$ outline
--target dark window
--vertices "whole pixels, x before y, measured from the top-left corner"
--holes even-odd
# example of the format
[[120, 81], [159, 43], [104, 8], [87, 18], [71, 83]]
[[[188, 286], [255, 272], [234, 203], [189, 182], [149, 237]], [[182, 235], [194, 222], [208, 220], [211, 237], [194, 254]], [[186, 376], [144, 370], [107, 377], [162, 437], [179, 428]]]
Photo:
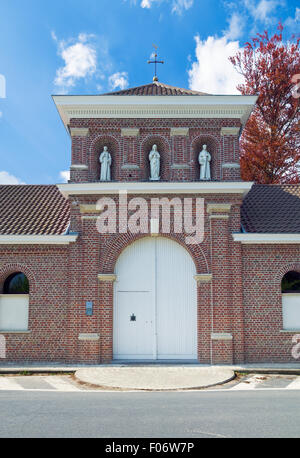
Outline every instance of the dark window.
[[3, 290], [4, 294], [29, 294], [29, 282], [27, 278], [24, 274], [20, 272], [17, 272], [12, 274], [5, 280]]
[[281, 287], [282, 285], [282, 293], [295, 293], [299, 292], [300, 294], [300, 273], [299, 273], [295, 271], [290, 271], [283, 277]]

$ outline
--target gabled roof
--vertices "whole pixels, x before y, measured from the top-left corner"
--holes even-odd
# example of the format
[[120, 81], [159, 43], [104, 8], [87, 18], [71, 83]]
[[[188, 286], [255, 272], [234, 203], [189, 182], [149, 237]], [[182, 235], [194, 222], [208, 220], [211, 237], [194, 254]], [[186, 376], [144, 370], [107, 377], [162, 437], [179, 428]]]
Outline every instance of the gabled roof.
[[255, 184], [252, 188], [244, 200], [241, 210], [241, 221], [244, 231], [251, 233], [300, 233], [300, 185], [263, 185]]
[[70, 214], [69, 203], [61, 194], [56, 185], [0, 185], [0, 235], [60, 235], [65, 234], [69, 226]]
[[114, 95], [118, 96], [123, 95], [128, 96], [132, 95], [133, 96], [181, 96], [181, 95], [185, 96], [189, 95], [193, 96], [197, 96], [210, 95], [208, 94], [192, 90], [176, 87], [161, 83], [157, 81], [152, 82], [152, 83], [136, 87], [100, 95]]

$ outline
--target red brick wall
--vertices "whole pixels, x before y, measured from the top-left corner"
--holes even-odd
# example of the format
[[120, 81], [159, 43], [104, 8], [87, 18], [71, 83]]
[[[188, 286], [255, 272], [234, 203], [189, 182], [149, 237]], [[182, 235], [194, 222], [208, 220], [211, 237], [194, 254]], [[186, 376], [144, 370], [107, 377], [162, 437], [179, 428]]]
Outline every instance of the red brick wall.
[[[233, 135], [221, 136], [221, 127], [240, 127], [239, 119], [208, 119], [203, 120], [183, 119], [71, 119], [70, 126], [89, 128], [89, 135], [85, 137], [72, 137], [72, 164], [83, 164], [89, 167], [89, 171], [71, 171], [71, 181], [81, 182], [88, 181], [98, 181], [100, 174], [99, 155], [107, 145], [112, 156], [112, 180], [119, 181], [132, 181], [149, 180], [149, 163], [148, 156], [153, 144], [157, 144], [161, 157], [161, 179], [167, 181], [193, 181], [199, 179], [200, 171], [198, 156], [203, 144], [207, 144], [208, 150], [212, 154], [211, 171], [213, 180], [220, 180], [235, 181], [240, 179], [240, 169], [222, 168], [222, 164], [231, 163], [239, 164], [239, 144], [238, 137]], [[170, 128], [181, 127], [189, 128], [189, 136], [171, 136]], [[122, 137], [121, 128], [140, 128], [138, 137]], [[127, 167], [134, 165], [136, 169]]]
[[[79, 210], [81, 204], [95, 204], [100, 196], [75, 196], [76, 205], [72, 205], [72, 230], [76, 229], [81, 234], [80, 241], [73, 248], [77, 260], [81, 291], [76, 304], [76, 316], [73, 320], [72, 327], [74, 334], [74, 349], [72, 361], [88, 362], [110, 362], [112, 357], [113, 299], [113, 282], [98, 282], [97, 273], [113, 273], [116, 261], [123, 250], [130, 244], [141, 237], [148, 236], [147, 234], [112, 234], [100, 235], [96, 228], [96, 219], [85, 219], [96, 214], [80, 215]], [[240, 244], [234, 244], [228, 231], [239, 231], [240, 223], [239, 209], [241, 202], [241, 197], [237, 195], [208, 195], [204, 197], [206, 203], [232, 203], [232, 208], [227, 221], [217, 219], [217, 226], [223, 229], [216, 231], [207, 214], [205, 220], [205, 238], [201, 244], [186, 246], [184, 240], [186, 234], [175, 234], [172, 229], [170, 234], [164, 234], [185, 246], [194, 260], [197, 273], [221, 272], [220, 276], [216, 274], [213, 281], [213, 297], [211, 283], [198, 284], [198, 347], [199, 361], [206, 363], [211, 362], [211, 347], [210, 336], [211, 332], [230, 332], [235, 333], [237, 343], [229, 358], [240, 362], [243, 358], [243, 347], [241, 343], [242, 310], [241, 295], [241, 281], [240, 277], [236, 280], [233, 274], [241, 265]], [[100, 342], [76, 343], [76, 337], [80, 333], [100, 333]], [[85, 317], [85, 304], [86, 300], [92, 300], [94, 304], [94, 317]], [[215, 251], [215, 257], [211, 258], [211, 230], [214, 231], [213, 238], [216, 242]], [[137, 197], [143, 197], [150, 203], [150, 197], [162, 197], [153, 195], [147, 196], [128, 195], [128, 200]], [[212, 305], [215, 311], [214, 328], [211, 320], [212, 314]], [[233, 288], [233, 280], [239, 289], [237, 296]], [[119, 196], [109, 196], [115, 200], [117, 209]], [[182, 195], [176, 197], [198, 197], [200, 195]], [[235, 304], [237, 312], [233, 313], [231, 304]], [[227, 287], [228, 292], [225, 298], [224, 291]], [[163, 197], [172, 199], [173, 195]], [[226, 261], [226, 266], [223, 261], [223, 257]]]
[[284, 274], [291, 270], [300, 271], [300, 250], [299, 245], [255, 245], [249, 246], [243, 245], [243, 293], [245, 328], [245, 357], [247, 362], [298, 362], [291, 356], [291, 350], [293, 346], [292, 336], [298, 332], [285, 333], [279, 332], [283, 329], [282, 318], [281, 281]]
[[28, 277], [30, 285], [29, 318], [29, 326], [30, 334], [5, 334], [7, 347], [7, 361], [65, 361], [67, 356], [67, 349], [66, 332], [68, 312], [69, 294], [68, 255], [68, 248], [58, 247], [14, 246], [0, 246], [0, 290], [1, 294], [4, 281], [13, 272], [21, 271]]
[[[112, 359], [113, 295], [113, 282], [98, 282], [98, 273], [112, 273], [118, 256], [131, 243], [143, 235], [122, 234], [100, 235], [96, 229], [96, 219], [84, 219], [78, 210], [81, 203], [96, 203], [97, 196], [76, 196], [77, 204], [72, 206], [72, 218], [79, 235], [78, 242], [65, 247], [3, 246], [0, 251], [0, 290], [9, 273], [22, 270], [30, 280], [30, 301], [29, 324], [30, 334], [7, 334], [7, 361], [60, 361], [90, 363], [108, 362]], [[233, 242], [231, 233], [239, 230], [239, 215], [240, 197], [233, 195], [210, 195], [205, 197], [205, 203], [232, 203], [229, 219], [212, 219], [206, 214], [204, 243], [187, 247], [195, 263], [197, 273], [213, 273], [213, 283], [198, 283], [198, 349], [199, 361], [203, 363], [254, 362], [295, 362], [291, 355], [293, 333], [282, 333], [281, 279], [288, 270], [300, 270], [300, 248], [296, 245], [243, 245]], [[228, 333], [233, 334], [233, 341], [210, 341], [211, 332]], [[100, 334], [100, 341], [79, 341], [79, 333], [91, 333]], [[95, 314], [89, 318], [85, 313], [85, 301], [93, 301]], [[171, 237], [184, 245], [183, 235], [171, 233]]]

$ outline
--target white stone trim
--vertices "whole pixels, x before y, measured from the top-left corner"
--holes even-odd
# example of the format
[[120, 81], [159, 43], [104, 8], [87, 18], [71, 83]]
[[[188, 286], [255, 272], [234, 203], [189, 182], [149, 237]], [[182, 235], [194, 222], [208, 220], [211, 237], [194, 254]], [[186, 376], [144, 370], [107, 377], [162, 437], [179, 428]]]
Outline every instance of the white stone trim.
[[103, 210], [99, 208], [98, 209], [96, 204], [81, 204], [80, 207], [80, 212], [81, 214], [94, 213], [98, 213], [98, 214], [102, 212]]
[[222, 219], [226, 220], [229, 219], [229, 215], [221, 214], [214, 214], [212, 215], [211, 216], [210, 214], [209, 219]]
[[61, 193], [67, 198], [71, 195], [102, 195], [108, 194], [113, 195], [117, 194], [121, 191], [125, 191], [129, 194], [227, 194], [237, 194], [246, 195], [250, 190], [253, 184], [252, 182], [183, 182], [181, 183], [175, 182], [99, 182], [93, 183], [73, 183], [59, 184], [57, 185]]
[[100, 339], [100, 334], [90, 333], [80, 333], [78, 337], [78, 340], [83, 341], [99, 341]]
[[89, 134], [89, 128], [70, 128], [70, 131], [71, 137], [79, 136], [82, 137], [87, 137]]
[[103, 273], [98, 275], [98, 280], [101, 282], [113, 282], [117, 280], [117, 276], [114, 274], [103, 274]]
[[17, 331], [10, 330], [6, 331], [4, 330], [0, 330], [0, 334], [31, 334], [32, 332], [31, 330]]
[[208, 203], [207, 206], [207, 210], [208, 214], [210, 214], [216, 212], [222, 212], [229, 213], [231, 209], [231, 204], [212, 203]]
[[121, 166], [121, 170], [140, 170], [140, 167], [138, 165], [134, 164], [124, 164]]
[[210, 283], [212, 280], [212, 274], [196, 274], [194, 277], [197, 283]]
[[300, 244], [300, 233], [295, 234], [295, 233], [290, 234], [286, 233], [279, 234], [273, 233], [234, 233], [232, 234], [234, 242], [240, 242], [243, 244]]
[[121, 131], [121, 136], [124, 137], [137, 137], [139, 135], [140, 131], [140, 129], [138, 128], [122, 128]]
[[83, 221], [88, 220], [97, 220], [99, 217], [99, 215], [82, 215], [81, 217]]
[[227, 168], [240, 169], [240, 164], [236, 163], [223, 163], [222, 166], [222, 168]]
[[201, 118], [203, 119], [212, 118], [225, 119], [223, 118], [238, 119], [245, 125], [257, 100], [257, 96], [227, 95], [185, 96], [83, 96], [55, 95], [53, 99], [63, 122], [67, 129], [71, 118], [150, 118], [186, 118]]
[[171, 169], [180, 170], [186, 169], [190, 169], [190, 166], [187, 164], [172, 164], [171, 167]]
[[76, 241], [79, 235], [75, 234], [76, 235], [0, 235], [0, 245], [67, 245]]
[[211, 333], [211, 340], [233, 340], [233, 338], [232, 334], [228, 333]]
[[88, 166], [83, 164], [74, 164], [70, 166], [70, 170], [72, 171], [81, 170], [88, 170]]
[[152, 237], [155, 237], [159, 236], [159, 219], [157, 218], [151, 218], [150, 221], [150, 232]]
[[189, 128], [171, 128], [170, 132], [170, 136], [188, 136], [189, 132]]
[[221, 130], [221, 136], [225, 136], [230, 135], [239, 136], [240, 131], [240, 127], [222, 127]]

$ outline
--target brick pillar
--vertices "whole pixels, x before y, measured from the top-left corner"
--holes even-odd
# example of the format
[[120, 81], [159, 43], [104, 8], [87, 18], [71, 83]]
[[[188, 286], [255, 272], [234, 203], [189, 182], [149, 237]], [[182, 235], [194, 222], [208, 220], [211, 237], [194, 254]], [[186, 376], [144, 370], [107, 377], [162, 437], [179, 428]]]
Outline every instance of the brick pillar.
[[186, 181], [190, 180], [190, 166], [188, 163], [188, 142], [189, 128], [170, 128], [170, 134], [172, 147], [171, 152], [171, 177], [172, 181]]
[[82, 300], [82, 294], [83, 290], [81, 282], [82, 282], [81, 268], [82, 262], [82, 245], [81, 232], [82, 234], [81, 220], [79, 206], [76, 201], [71, 200], [70, 204], [71, 210], [71, 217], [70, 232], [77, 232], [79, 236], [75, 243], [70, 244], [69, 249], [69, 264], [68, 268], [69, 274], [69, 297], [68, 312], [67, 327], [65, 331], [67, 335], [67, 358], [68, 362], [77, 362], [78, 356], [78, 349], [79, 319], [79, 312], [78, 307]]
[[209, 214], [210, 221], [211, 241], [212, 273], [212, 324], [211, 343], [212, 347], [211, 360], [212, 364], [233, 364], [233, 358], [232, 322], [230, 302], [231, 293], [231, 280], [229, 256], [229, 215], [231, 204], [219, 204], [208, 204], [207, 210]]
[[72, 164], [70, 170], [70, 182], [83, 182], [88, 181], [88, 175], [87, 152], [87, 138], [89, 135], [89, 128], [76, 128], [72, 127], [70, 129], [72, 141]]
[[138, 148], [140, 129], [136, 128], [125, 128], [121, 130], [121, 135], [123, 138], [123, 150], [121, 167], [120, 176], [121, 180], [130, 181], [139, 181], [141, 178], [140, 157], [139, 156]]
[[198, 361], [203, 364], [210, 364], [211, 360], [211, 290], [212, 274], [199, 274], [194, 277], [197, 282], [198, 311], [197, 313], [198, 333]]
[[[100, 236], [96, 227], [96, 219], [98, 216], [94, 214], [96, 210], [94, 205], [80, 205], [82, 224], [82, 262], [81, 266], [82, 270], [82, 300], [78, 306], [79, 331], [78, 336], [78, 361], [85, 363], [99, 364], [100, 358], [100, 311], [98, 289], [99, 258], [100, 248]], [[86, 308], [90, 304], [93, 306], [92, 315], [88, 315]]]
[[221, 134], [223, 146], [222, 169], [222, 180], [227, 181], [241, 181], [240, 168], [239, 142], [240, 127], [223, 127], [221, 130]]
[[[240, 242], [234, 242], [232, 236], [230, 236], [229, 244], [230, 248], [231, 258], [232, 286], [232, 321], [233, 327], [234, 349], [234, 364], [243, 363], [245, 358], [244, 350], [244, 317], [243, 294], [243, 274], [242, 251], [242, 246]], [[242, 204], [242, 198], [239, 203], [232, 207], [231, 214], [231, 218], [230, 233], [236, 233], [240, 231], [240, 208]]]
[[100, 307], [100, 341], [101, 363], [110, 363], [113, 358], [113, 284], [117, 277], [113, 274], [99, 274], [98, 277], [99, 281], [99, 285]]

